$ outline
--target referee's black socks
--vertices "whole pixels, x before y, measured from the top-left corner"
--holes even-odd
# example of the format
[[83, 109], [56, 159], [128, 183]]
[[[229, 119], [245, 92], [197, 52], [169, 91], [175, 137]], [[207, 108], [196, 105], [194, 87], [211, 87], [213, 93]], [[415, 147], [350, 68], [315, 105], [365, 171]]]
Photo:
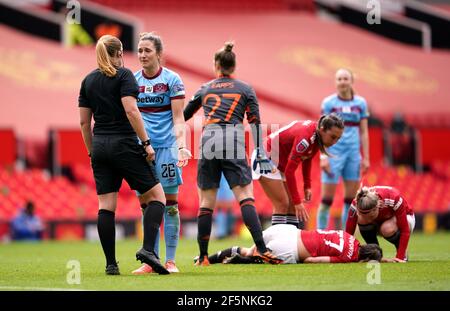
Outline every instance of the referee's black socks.
[[262, 228], [256, 209], [254, 205], [254, 198], [248, 198], [240, 201], [241, 211], [244, 223], [250, 232], [254, 241], [258, 251], [262, 254], [267, 251], [265, 243], [263, 239]]
[[144, 210], [143, 217], [143, 247], [145, 250], [153, 252], [160, 225], [161, 224], [165, 209], [165, 205], [159, 201], [150, 201]]
[[106, 258], [106, 266], [112, 265], [116, 265], [115, 248], [115, 213], [111, 211], [103, 209], [100, 209], [98, 212], [97, 227], [100, 240], [104, 254]]

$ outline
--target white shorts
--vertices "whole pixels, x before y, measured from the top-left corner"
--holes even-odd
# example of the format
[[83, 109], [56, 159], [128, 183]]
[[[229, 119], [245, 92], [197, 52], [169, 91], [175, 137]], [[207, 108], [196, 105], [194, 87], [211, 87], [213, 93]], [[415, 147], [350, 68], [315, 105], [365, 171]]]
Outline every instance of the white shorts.
[[284, 175], [285, 174], [278, 170], [277, 171], [276, 173], [267, 173], [261, 174], [259, 171], [259, 165], [257, 165], [256, 170], [257, 171], [253, 170], [253, 165], [256, 158], [256, 150], [254, 150], [252, 154], [251, 159], [252, 176], [253, 180], [259, 180], [261, 176], [271, 179], [286, 181], [286, 179]]
[[411, 233], [412, 233], [415, 227], [415, 216], [414, 214], [412, 215], [407, 215], [407, 221], [409, 226], [410, 232]]
[[299, 230], [296, 226], [292, 225], [284, 224], [277, 224], [263, 231], [263, 236], [266, 246], [271, 249], [272, 253], [279, 258], [282, 259], [284, 264], [296, 264], [298, 261], [298, 251], [297, 247], [299, 235]]

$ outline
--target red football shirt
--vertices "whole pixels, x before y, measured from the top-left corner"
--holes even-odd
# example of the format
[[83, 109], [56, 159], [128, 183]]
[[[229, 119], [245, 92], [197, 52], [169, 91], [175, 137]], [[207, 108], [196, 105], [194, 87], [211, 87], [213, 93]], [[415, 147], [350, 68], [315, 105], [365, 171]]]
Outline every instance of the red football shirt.
[[317, 122], [306, 120], [308, 121], [295, 121], [268, 136], [267, 149], [271, 155], [271, 159], [276, 163], [278, 163], [277, 168], [285, 174], [287, 185], [294, 204], [300, 204], [302, 200], [297, 188], [297, 184], [295, 176], [295, 171], [302, 162], [303, 183], [305, 189], [311, 188], [311, 163], [312, 159], [319, 149], [317, 141], [316, 132]]
[[[380, 225], [385, 221], [395, 216], [397, 221], [397, 225], [400, 231], [400, 241], [396, 257], [404, 260], [410, 235], [410, 231], [406, 216], [415, 214], [405, 199], [401, 196], [399, 191], [393, 187], [385, 186], [375, 186], [370, 188], [371, 190], [375, 190], [379, 198], [383, 201], [383, 205], [380, 207], [378, 216], [375, 221], [376, 224]], [[356, 200], [354, 199], [349, 210], [346, 226], [346, 232], [354, 235], [357, 223]]]
[[301, 238], [305, 247], [312, 257], [329, 256], [332, 263], [358, 262], [359, 244], [355, 237], [341, 230], [323, 230], [307, 231], [301, 230]]

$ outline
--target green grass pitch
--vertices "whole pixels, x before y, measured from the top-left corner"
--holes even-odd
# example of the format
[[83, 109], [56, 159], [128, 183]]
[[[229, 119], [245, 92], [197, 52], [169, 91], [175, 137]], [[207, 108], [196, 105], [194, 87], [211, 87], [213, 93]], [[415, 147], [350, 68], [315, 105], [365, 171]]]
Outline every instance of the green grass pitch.
[[[138, 240], [117, 241], [116, 251], [121, 272], [121, 276], [105, 276], [104, 271], [104, 259], [99, 242], [66, 242], [14, 243], [0, 245], [0, 290], [138, 290], [162, 290], [191, 291], [228, 290], [239, 291], [262, 290], [272, 291], [281, 290], [293, 291], [302, 290], [386, 290], [400, 291], [421, 290], [430, 291], [441, 290], [450, 291], [450, 233], [441, 232], [434, 235], [412, 234], [409, 250], [410, 262], [403, 264], [380, 264], [380, 284], [368, 284], [367, 279], [373, 268], [364, 263], [342, 264], [305, 264], [272, 266], [267, 264], [261, 265], [227, 265], [219, 264], [206, 267], [193, 267], [193, 258], [197, 253], [197, 245], [195, 240], [181, 240], [177, 255], [177, 264], [182, 273], [165, 276], [154, 275], [134, 276], [130, 272], [140, 265], [134, 259], [134, 255], [140, 244]], [[252, 241], [239, 239], [211, 240], [210, 245], [210, 253], [235, 245], [249, 246]], [[80, 264], [80, 284], [68, 284], [67, 277], [70, 270], [66, 264], [71, 260], [77, 260]], [[387, 257], [394, 257], [394, 247], [382, 239], [381, 244]], [[165, 247], [161, 242], [161, 250]]]

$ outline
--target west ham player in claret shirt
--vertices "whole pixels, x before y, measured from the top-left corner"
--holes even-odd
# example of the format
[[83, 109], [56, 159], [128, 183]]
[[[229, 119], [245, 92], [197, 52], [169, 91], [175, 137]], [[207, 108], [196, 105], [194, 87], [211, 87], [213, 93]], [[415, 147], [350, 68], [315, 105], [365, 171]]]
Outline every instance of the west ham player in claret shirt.
[[[307, 263], [345, 263], [375, 260], [379, 262], [382, 258], [382, 250], [378, 245], [374, 244], [361, 245], [355, 237], [341, 230], [319, 230], [309, 231], [299, 229], [292, 225], [284, 224], [268, 227], [263, 233], [266, 244], [278, 258], [282, 259], [284, 264]], [[230, 248], [220, 251], [209, 257], [209, 263], [260, 263], [257, 257], [252, 256], [255, 246], [248, 248], [235, 246]]]
[[[299, 221], [307, 221], [309, 217], [303, 203], [311, 200], [311, 167], [312, 159], [319, 149], [322, 153], [326, 153], [325, 148], [334, 145], [340, 138], [344, 129], [344, 121], [336, 114], [323, 115], [318, 121], [295, 121], [268, 136], [267, 143], [267, 149], [270, 154], [271, 160], [276, 164], [278, 171], [274, 173], [273, 172], [259, 173], [258, 166], [255, 160], [255, 153], [252, 158], [253, 166], [252, 176], [254, 180], [258, 179], [265, 192], [273, 204], [272, 225], [281, 224], [291, 224], [299, 227]], [[302, 164], [304, 199], [299, 193], [295, 173], [300, 164]]]
[[407, 250], [409, 239], [415, 225], [415, 217], [412, 209], [404, 198], [397, 189], [387, 186], [375, 186], [370, 188], [366, 187], [362, 187], [358, 192], [356, 197], [353, 201], [349, 210], [348, 218], [346, 224], [346, 233], [354, 234], [357, 224], [361, 234], [366, 242], [378, 244], [377, 233], [378, 233], [391, 243], [395, 245], [397, 252], [395, 258], [383, 260], [387, 262], [403, 262], [407, 261]]

